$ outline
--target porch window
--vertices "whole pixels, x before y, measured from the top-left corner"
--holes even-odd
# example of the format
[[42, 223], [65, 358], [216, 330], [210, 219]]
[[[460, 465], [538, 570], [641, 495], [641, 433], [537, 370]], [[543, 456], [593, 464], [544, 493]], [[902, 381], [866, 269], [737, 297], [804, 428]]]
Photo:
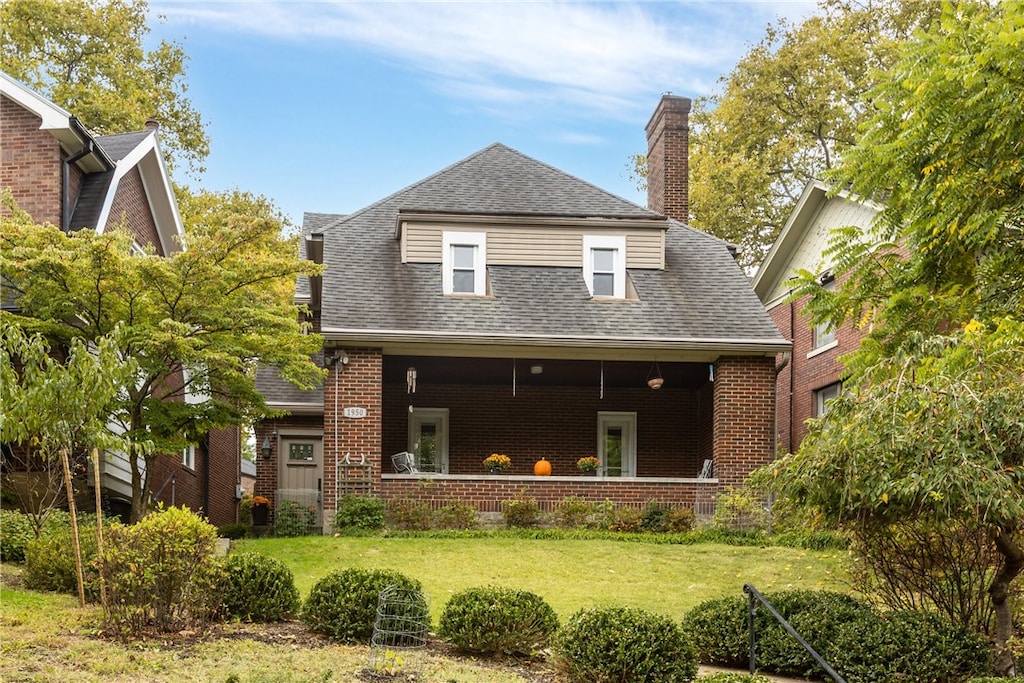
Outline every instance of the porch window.
[[597, 455], [602, 464], [601, 475], [608, 477], [632, 477], [636, 475], [636, 412], [598, 412]]
[[583, 236], [583, 265], [585, 281], [592, 297], [597, 298], [611, 298], [624, 299], [626, 291], [625, 262], [626, 241], [624, 236]]
[[449, 232], [445, 231], [442, 240], [442, 261], [443, 293], [447, 295], [458, 294], [482, 296], [486, 294], [486, 233], [462, 232]]

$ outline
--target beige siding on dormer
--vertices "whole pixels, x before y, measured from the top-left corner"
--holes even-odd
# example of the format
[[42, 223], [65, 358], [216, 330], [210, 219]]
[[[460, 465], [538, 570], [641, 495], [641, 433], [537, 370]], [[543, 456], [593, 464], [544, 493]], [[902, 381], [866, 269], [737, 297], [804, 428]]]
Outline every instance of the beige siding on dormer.
[[656, 229], [611, 230], [607, 229], [584, 230], [580, 228], [461, 225], [447, 227], [433, 223], [406, 222], [402, 231], [402, 249], [403, 261], [413, 263], [441, 263], [442, 232], [487, 232], [487, 265], [519, 265], [582, 268], [583, 235], [626, 235], [627, 268], [660, 269], [664, 267], [664, 231]]

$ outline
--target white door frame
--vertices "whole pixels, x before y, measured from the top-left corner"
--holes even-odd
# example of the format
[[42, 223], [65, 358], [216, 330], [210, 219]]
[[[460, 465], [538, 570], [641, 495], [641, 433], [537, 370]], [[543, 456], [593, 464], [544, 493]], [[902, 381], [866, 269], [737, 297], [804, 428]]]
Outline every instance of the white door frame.
[[449, 467], [448, 439], [449, 435], [449, 408], [417, 408], [410, 413], [408, 423], [407, 450], [416, 456], [418, 466], [420, 429], [424, 423], [434, 422], [436, 426], [436, 441], [437, 473], [448, 473]]
[[610, 426], [622, 429], [622, 468], [621, 475], [612, 476], [631, 477], [636, 477], [636, 437], [637, 433], [636, 422], [637, 412], [627, 412], [599, 411], [597, 418], [597, 457], [602, 461], [601, 476], [609, 476], [605, 471], [605, 456], [607, 431]]

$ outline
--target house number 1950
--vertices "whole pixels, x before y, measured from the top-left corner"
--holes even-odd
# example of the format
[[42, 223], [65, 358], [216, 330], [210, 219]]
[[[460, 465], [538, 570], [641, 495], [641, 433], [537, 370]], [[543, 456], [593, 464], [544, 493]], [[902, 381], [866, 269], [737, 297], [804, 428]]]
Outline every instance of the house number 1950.
[[343, 410], [343, 416], [347, 418], [358, 419], [367, 417], [367, 409], [363, 407], [345, 407]]

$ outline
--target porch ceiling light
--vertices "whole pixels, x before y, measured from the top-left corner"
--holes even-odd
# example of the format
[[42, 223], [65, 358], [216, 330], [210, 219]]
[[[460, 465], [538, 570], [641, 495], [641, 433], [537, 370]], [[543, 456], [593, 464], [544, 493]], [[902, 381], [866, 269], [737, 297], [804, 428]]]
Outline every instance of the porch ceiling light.
[[272, 449], [269, 437], [265, 436], [262, 442], [261, 449], [261, 453], [264, 459], [270, 459], [272, 454]]
[[659, 365], [656, 360], [648, 373], [647, 384], [653, 390], [659, 389], [664, 385], [664, 380], [661, 374]]
[[532, 375], [539, 375], [543, 373], [544, 369], [543, 365], [539, 363], [532, 365], [530, 369]]

